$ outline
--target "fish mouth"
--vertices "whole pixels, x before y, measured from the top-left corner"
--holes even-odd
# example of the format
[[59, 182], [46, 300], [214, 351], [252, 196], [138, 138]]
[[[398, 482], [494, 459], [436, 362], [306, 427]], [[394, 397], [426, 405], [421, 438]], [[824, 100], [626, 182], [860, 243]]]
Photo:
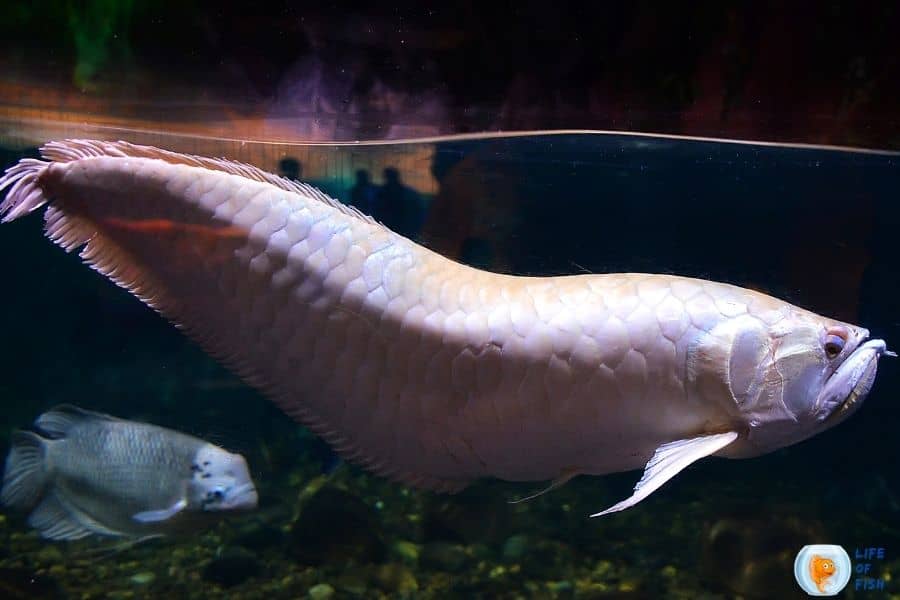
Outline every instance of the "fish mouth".
[[860, 406], [870, 391], [876, 377], [878, 360], [883, 355], [896, 356], [896, 354], [887, 350], [885, 341], [878, 339], [866, 341], [857, 347], [843, 362], [827, 380], [817, 399], [817, 419], [830, 425], [836, 424], [848, 417]]
[[253, 483], [247, 483], [236, 488], [231, 491], [226, 502], [223, 503], [222, 508], [228, 510], [248, 510], [255, 509], [258, 504], [258, 494]]

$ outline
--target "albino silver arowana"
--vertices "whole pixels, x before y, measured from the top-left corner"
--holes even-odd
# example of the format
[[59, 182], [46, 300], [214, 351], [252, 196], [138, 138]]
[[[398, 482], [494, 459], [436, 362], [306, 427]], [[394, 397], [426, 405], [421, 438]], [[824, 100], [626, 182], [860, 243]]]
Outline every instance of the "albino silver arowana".
[[860, 327], [825, 318], [763, 294], [729, 285], [668, 275], [610, 274], [547, 277], [520, 277], [490, 273], [453, 262], [397, 234], [312, 188], [236, 162], [184, 155], [122, 142], [72, 140], [49, 143], [40, 150], [45, 160], [24, 159], [7, 171], [0, 188], [10, 188], [0, 212], [9, 222], [46, 204], [46, 235], [69, 251], [84, 245], [81, 255], [87, 262], [183, 328], [192, 338], [330, 443], [344, 457], [405, 484], [444, 491], [457, 491], [479, 478], [491, 476], [514, 481], [552, 480], [554, 486], [578, 474], [596, 475], [647, 467], [632, 496], [598, 515], [633, 506], [689, 464], [707, 455], [749, 458], [808, 438], [848, 417], [870, 391], [885, 344]]

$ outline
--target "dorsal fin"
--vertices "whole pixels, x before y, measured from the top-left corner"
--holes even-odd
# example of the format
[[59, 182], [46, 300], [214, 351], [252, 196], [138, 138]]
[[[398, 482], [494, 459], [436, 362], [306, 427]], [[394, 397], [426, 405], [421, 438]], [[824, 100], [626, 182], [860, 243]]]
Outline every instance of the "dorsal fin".
[[38, 417], [34, 424], [38, 429], [53, 437], [64, 437], [72, 426], [87, 420], [94, 420], [117, 421], [116, 417], [102, 413], [91, 411], [69, 404], [61, 404], [52, 408]]
[[87, 158], [104, 156], [145, 158], [162, 160], [171, 164], [180, 164], [220, 171], [273, 185], [282, 189], [300, 194], [305, 197], [314, 199], [340, 211], [345, 214], [372, 224], [379, 224], [373, 218], [348, 205], [344, 204], [312, 186], [304, 183], [288, 179], [247, 164], [224, 158], [212, 158], [173, 152], [149, 146], [138, 145], [123, 141], [111, 142], [92, 140], [71, 139], [60, 141], [51, 141], [41, 147], [40, 152], [44, 158], [57, 162], [67, 162]]

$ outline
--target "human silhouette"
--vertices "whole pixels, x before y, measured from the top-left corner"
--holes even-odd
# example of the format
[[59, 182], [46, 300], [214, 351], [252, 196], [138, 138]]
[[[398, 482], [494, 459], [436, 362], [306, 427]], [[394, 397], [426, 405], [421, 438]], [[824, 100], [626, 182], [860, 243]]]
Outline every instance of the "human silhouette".
[[298, 160], [292, 157], [285, 157], [279, 161], [278, 167], [280, 175], [286, 178], [298, 181], [302, 178], [302, 165]]
[[365, 214], [373, 216], [376, 208], [376, 204], [377, 188], [371, 183], [369, 171], [362, 169], [356, 171], [356, 181], [350, 192], [350, 204], [358, 209]]
[[521, 175], [506, 166], [499, 165], [494, 157], [470, 142], [447, 142], [439, 145], [432, 159], [431, 172], [438, 184], [438, 190], [431, 202], [421, 232], [420, 241], [440, 254], [477, 267], [508, 273], [523, 272], [519, 264], [528, 253], [521, 245], [523, 220], [520, 210], [523, 204], [520, 182], [528, 179], [528, 175]]
[[384, 184], [377, 190], [374, 217], [381, 222], [396, 232], [414, 239], [418, 235], [422, 222], [422, 209], [418, 195], [410, 188], [402, 183], [399, 171], [393, 167], [388, 167], [383, 170]]

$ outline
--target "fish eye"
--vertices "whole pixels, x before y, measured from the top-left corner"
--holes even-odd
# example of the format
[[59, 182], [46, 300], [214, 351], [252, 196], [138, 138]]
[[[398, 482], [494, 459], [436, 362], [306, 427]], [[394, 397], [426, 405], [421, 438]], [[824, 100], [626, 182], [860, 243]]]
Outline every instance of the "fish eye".
[[847, 340], [847, 332], [842, 328], [833, 328], [828, 331], [825, 338], [824, 345], [825, 352], [829, 359], [832, 359], [836, 357], [842, 352]]

